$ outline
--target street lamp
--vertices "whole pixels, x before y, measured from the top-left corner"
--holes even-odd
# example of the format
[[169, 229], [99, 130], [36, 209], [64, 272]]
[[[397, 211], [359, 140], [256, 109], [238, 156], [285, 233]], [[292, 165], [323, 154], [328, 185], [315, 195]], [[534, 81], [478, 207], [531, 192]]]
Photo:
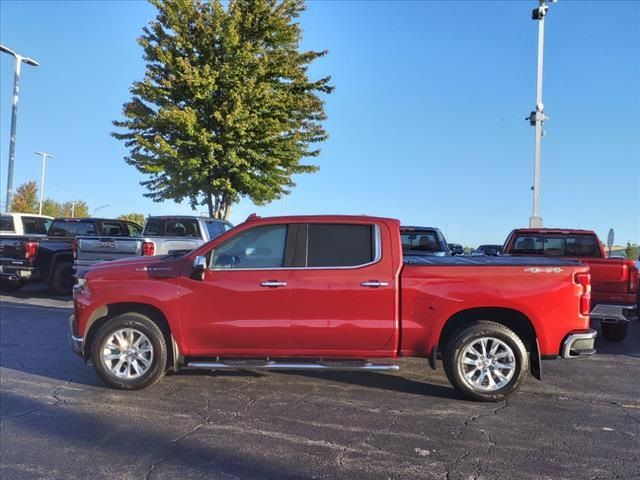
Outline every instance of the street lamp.
[[30, 58], [18, 54], [14, 51], [0, 44], [0, 51], [12, 55], [16, 60], [15, 67], [13, 96], [9, 152], [8, 172], [5, 211], [10, 210], [13, 186], [13, 174], [15, 155], [15, 150], [16, 128], [19, 91], [19, 81], [21, 66], [22, 62], [32, 66], [39, 66], [38, 62]]
[[105, 204], [103, 205], [98, 207], [94, 209], [93, 214], [94, 218], [96, 213], [96, 212], [104, 208], [112, 206], [109, 204]]
[[544, 134], [543, 127], [543, 122], [549, 118], [544, 113], [544, 107], [542, 99], [543, 63], [544, 39], [544, 22], [548, 9], [548, 3], [554, 3], [558, 0], [539, 0], [539, 6], [532, 11], [532, 19], [538, 22], [538, 41], [537, 64], [537, 89], [535, 110], [527, 118], [531, 126], [535, 126], [534, 161], [534, 183], [532, 188], [533, 192], [533, 211], [529, 222], [529, 226], [534, 228], [543, 226], [543, 221], [539, 213], [539, 204], [541, 173], [541, 141]]
[[45, 171], [46, 159], [55, 157], [44, 152], [33, 152], [37, 155], [42, 156], [42, 169], [40, 187], [39, 215], [43, 214], [42, 213], [43, 201], [44, 195], [44, 187]]

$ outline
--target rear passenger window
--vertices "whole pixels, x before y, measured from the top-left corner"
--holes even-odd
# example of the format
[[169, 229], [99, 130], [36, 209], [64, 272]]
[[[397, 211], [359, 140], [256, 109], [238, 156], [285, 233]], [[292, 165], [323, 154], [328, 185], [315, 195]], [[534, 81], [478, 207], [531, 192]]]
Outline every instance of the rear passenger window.
[[0, 219], [0, 230], [6, 232], [15, 232], [13, 217], [9, 216], [1, 216]]
[[370, 225], [328, 224], [310, 224], [308, 228], [308, 244], [307, 267], [345, 267], [362, 265], [374, 261], [375, 255], [374, 228]]

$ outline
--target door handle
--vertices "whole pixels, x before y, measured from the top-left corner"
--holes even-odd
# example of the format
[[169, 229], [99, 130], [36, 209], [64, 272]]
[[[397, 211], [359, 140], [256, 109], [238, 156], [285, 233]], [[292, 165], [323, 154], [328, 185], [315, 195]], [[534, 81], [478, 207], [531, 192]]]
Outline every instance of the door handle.
[[388, 286], [388, 282], [383, 282], [375, 280], [369, 280], [371, 281], [367, 281], [360, 283], [361, 286], [366, 287], [373, 288], [384, 287]]
[[272, 280], [268, 281], [260, 282], [260, 286], [265, 287], [275, 288], [280, 287], [287, 286], [287, 282]]

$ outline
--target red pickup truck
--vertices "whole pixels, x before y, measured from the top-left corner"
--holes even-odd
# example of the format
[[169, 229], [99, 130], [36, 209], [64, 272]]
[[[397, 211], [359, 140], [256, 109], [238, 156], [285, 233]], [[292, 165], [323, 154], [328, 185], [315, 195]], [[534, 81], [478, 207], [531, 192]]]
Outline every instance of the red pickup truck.
[[600, 321], [603, 337], [612, 341], [622, 341], [626, 336], [630, 318], [638, 315], [639, 309], [638, 303], [640, 299], [638, 291], [639, 273], [634, 261], [620, 258], [608, 258], [603, 246], [595, 232], [587, 230], [580, 230], [541, 228], [533, 229], [514, 229], [508, 236], [503, 248], [503, 254], [512, 256], [516, 255], [549, 257], [575, 259], [590, 267], [592, 290], [592, 320]]
[[139, 389], [157, 382], [168, 370], [191, 369], [354, 370], [398, 370], [398, 366], [387, 360], [404, 356], [427, 357], [433, 369], [440, 357], [452, 384], [466, 396], [481, 401], [499, 401], [517, 389], [529, 371], [540, 379], [540, 359], [593, 355], [596, 331], [589, 329], [590, 277], [587, 267], [573, 261], [535, 258], [403, 256], [398, 220], [363, 216], [310, 216], [263, 218], [251, 216], [242, 224], [189, 253], [99, 263], [85, 271], [74, 288], [74, 314], [69, 321], [71, 349], [92, 363], [105, 384], [120, 389]]

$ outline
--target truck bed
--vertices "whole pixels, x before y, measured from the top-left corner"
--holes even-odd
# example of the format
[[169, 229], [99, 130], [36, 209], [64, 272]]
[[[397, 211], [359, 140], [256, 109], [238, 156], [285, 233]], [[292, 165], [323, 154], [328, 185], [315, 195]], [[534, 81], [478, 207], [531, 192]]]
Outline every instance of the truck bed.
[[580, 265], [579, 261], [567, 259], [559, 259], [543, 257], [512, 256], [411, 256], [404, 256], [404, 263], [408, 265], [425, 266], [480, 266], [484, 265], [489, 266], [541, 266], [545, 267], [568, 266], [573, 266]]

